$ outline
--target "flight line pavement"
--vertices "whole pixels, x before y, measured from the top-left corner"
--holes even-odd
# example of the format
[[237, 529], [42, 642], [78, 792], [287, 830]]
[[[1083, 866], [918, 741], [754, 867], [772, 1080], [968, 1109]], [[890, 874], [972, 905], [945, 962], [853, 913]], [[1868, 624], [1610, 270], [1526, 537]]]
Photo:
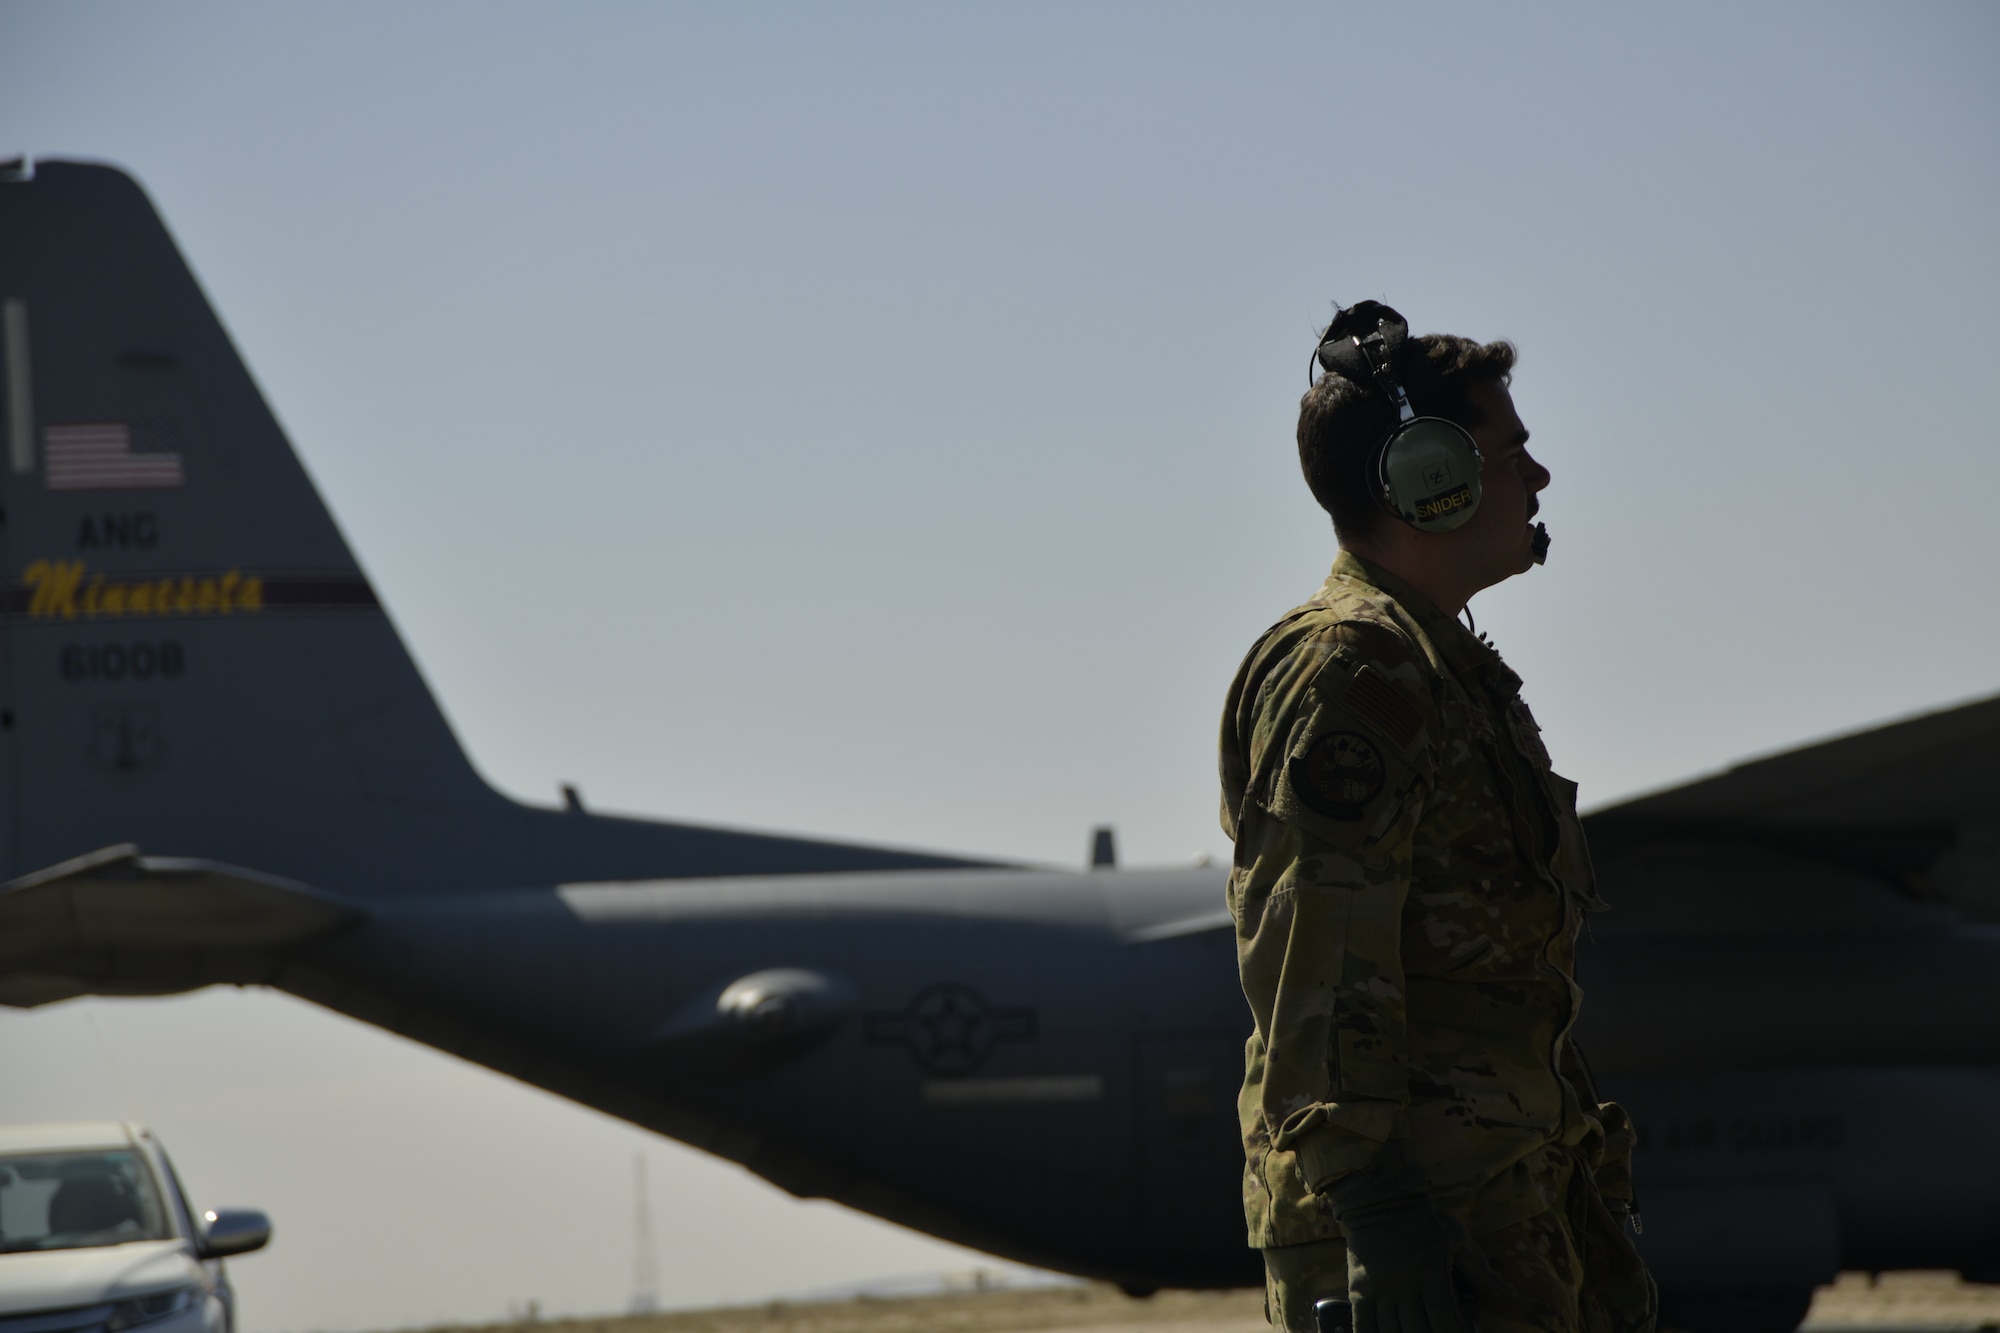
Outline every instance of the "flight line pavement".
[[[1168, 1292], [1137, 1300], [1101, 1284], [1009, 1288], [1004, 1286], [917, 1296], [864, 1296], [828, 1301], [771, 1302], [757, 1305], [633, 1315], [448, 1326], [453, 1333], [1129, 1333], [1146, 1327], [1178, 1333], [1267, 1333], [1260, 1291]], [[1849, 1274], [1817, 1293], [1804, 1333], [2000, 1333], [2000, 1287], [1965, 1284], [1953, 1273], [1891, 1273], [1872, 1280], [1865, 1274]]]

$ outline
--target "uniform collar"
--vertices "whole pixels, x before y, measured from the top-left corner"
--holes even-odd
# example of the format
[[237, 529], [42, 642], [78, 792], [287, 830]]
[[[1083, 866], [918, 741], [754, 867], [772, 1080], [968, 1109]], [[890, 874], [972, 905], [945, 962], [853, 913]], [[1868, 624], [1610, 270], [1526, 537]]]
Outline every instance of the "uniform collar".
[[1465, 680], [1481, 682], [1503, 699], [1518, 694], [1522, 682], [1493, 647], [1467, 629], [1459, 620], [1443, 613], [1415, 587], [1389, 571], [1343, 548], [1334, 562], [1328, 581], [1345, 580], [1361, 583], [1389, 596], [1407, 613], [1436, 648], [1454, 674]]

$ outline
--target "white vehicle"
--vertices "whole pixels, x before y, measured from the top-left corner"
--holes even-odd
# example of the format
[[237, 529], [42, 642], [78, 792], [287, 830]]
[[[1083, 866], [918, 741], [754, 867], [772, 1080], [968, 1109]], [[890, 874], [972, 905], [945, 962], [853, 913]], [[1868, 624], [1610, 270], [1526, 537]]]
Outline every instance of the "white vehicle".
[[262, 1248], [272, 1228], [262, 1212], [230, 1209], [196, 1213], [190, 1206], [164, 1150], [145, 1128], [112, 1121], [0, 1127], [0, 1333], [233, 1333], [233, 1295], [220, 1260]]

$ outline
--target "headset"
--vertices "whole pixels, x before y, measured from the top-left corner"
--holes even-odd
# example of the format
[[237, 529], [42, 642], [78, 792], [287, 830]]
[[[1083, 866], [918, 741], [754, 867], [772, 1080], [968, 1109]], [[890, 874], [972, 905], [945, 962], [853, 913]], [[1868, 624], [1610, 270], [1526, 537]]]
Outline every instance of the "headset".
[[[1408, 320], [1383, 303], [1366, 299], [1349, 308], [1336, 307], [1336, 315], [1323, 333], [1314, 356], [1319, 368], [1359, 384], [1373, 383], [1397, 410], [1397, 422], [1371, 456], [1370, 468], [1379, 502], [1392, 515], [1423, 532], [1450, 532], [1470, 520], [1480, 505], [1482, 456], [1471, 435], [1459, 425], [1442, 417], [1416, 416], [1394, 371], [1394, 362], [1408, 335]], [[1533, 553], [1536, 564], [1544, 562], [1550, 540], [1545, 525], [1536, 525]]]

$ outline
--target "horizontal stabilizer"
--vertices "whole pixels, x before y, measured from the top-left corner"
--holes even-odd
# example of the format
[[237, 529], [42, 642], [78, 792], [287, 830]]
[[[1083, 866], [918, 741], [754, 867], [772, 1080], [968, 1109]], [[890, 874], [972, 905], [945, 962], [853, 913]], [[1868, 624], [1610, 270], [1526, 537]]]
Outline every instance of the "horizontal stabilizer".
[[159, 994], [222, 981], [259, 980], [274, 954], [358, 920], [361, 912], [349, 904], [296, 882], [212, 861], [142, 855], [134, 844], [120, 844], [72, 859], [0, 885], [0, 1004], [33, 1005], [81, 994]]

